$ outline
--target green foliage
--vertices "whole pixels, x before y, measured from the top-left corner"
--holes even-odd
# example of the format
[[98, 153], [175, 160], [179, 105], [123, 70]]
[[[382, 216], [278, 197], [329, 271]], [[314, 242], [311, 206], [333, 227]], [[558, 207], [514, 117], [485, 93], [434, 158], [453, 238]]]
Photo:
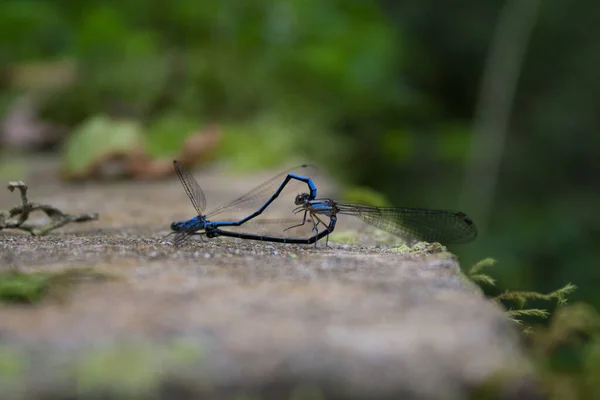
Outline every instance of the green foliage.
[[0, 46], [2, 58], [8, 62], [34, 58], [38, 58], [51, 55], [54, 50], [65, 45], [67, 35], [67, 29], [65, 25], [64, 16], [56, 5], [29, 1], [9, 1], [2, 4], [2, 12], [0, 12]]
[[417, 143], [416, 142], [416, 133], [406, 129], [396, 127], [386, 131], [382, 135], [380, 139], [383, 156], [390, 160], [403, 163], [408, 164], [414, 161], [413, 158], [416, 152]]
[[470, 139], [472, 135], [472, 131], [467, 128], [463, 123], [453, 123], [449, 122], [447, 123], [441, 124], [437, 127], [435, 145], [436, 158], [442, 161], [448, 161], [458, 163], [460, 163], [468, 157], [471, 144]]
[[358, 203], [376, 206], [379, 207], [385, 207], [391, 205], [389, 201], [386, 196], [370, 188], [366, 187], [354, 186], [350, 186], [345, 189], [342, 195], [344, 201], [352, 203]]
[[[324, 123], [319, 122], [318, 117], [309, 116], [301, 118], [291, 112], [281, 109], [269, 109], [268, 111], [258, 114], [252, 118], [224, 124], [222, 141], [217, 150], [217, 156], [228, 160], [233, 170], [238, 171], [246, 171], [279, 166], [283, 163], [287, 165], [304, 163], [321, 157], [328, 148], [337, 147], [343, 154], [345, 145], [336, 143], [335, 139], [327, 130]], [[337, 159], [340, 155], [334, 155], [333, 159]]]
[[542, 380], [549, 393], [555, 398], [590, 399], [600, 397], [600, 386], [597, 379], [600, 374], [600, 314], [592, 307], [583, 303], [577, 303], [572, 305], [559, 308], [553, 316], [548, 326], [535, 329], [534, 334], [529, 337], [532, 354], [538, 364]]
[[239, 171], [273, 167], [290, 162], [290, 156], [296, 153], [297, 147], [304, 133], [295, 126], [287, 123], [277, 115], [271, 114], [265, 114], [247, 122], [226, 125], [223, 130], [223, 140], [218, 150], [219, 156], [230, 160], [232, 169]]
[[[556, 301], [558, 306], [562, 306], [566, 304], [568, 296], [578, 288], [574, 285], [570, 283], [563, 287], [550, 293], [544, 294], [531, 291], [525, 292], [507, 291], [492, 298], [500, 304], [504, 301], [516, 303], [517, 309], [511, 309], [507, 310], [507, 315], [510, 320], [520, 325], [524, 324], [520, 318], [538, 318], [545, 319], [550, 316], [550, 312], [544, 309], [532, 308], [526, 309], [524, 308], [528, 300]], [[496, 260], [489, 258], [484, 258], [472, 266], [467, 275], [474, 282], [480, 285], [495, 286], [496, 280], [490, 276], [480, 272], [485, 268], [489, 268], [496, 264]], [[524, 330], [526, 333], [530, 331], [531, 327], [527, 326]]]
[[[518, 309], [507, 309], [506, 314], [508, 319], [522, 327], [522, 333], [526, 336], [530, 354], [537, 365], [537, 369], [544, 389], [552, 398], [597, 398], [600, 394], [600, 386], [597, 382], [597, 378], [600, 374], [600, 315], [591, 305], [580, 303], [567, 307], [567, 297], [577, 289], [570, 283], [561, 288], [546, 294], [534, 292], [506, 292], [494, 297], [493, 300], [498, 302], [507, 301], [516, 303]], [[494, 285], [494, 280], [489, 276], [481, 274], [481, 270], [495, 264], [495, 260], [488, 258], [476, 263], [468, 272], [472, 280], [479, 284]], [[475, 398], [495, 398], [499, 384], [506, 381], [503, 379], [493, 381], [476, 390]], [[558, 307], [552, 315], [547, 309], [533, 308], [524, 308], [528, 300], [555, 301]], [[540, 326], [532, 323], [524, 324], [524, 320], [550, 320], [548, 326]]]
[[156, 157], [168, 157], [172, 158], [180, 152], [186, 138], [193, 134], [201, 128], [201, 123], [181, 113], [169, 112], [160, 116], [150, 123], [147, 129], [146, 140], [146, 148], [151, 156]]
[[32, 304], [40, 301], [49, 295], [60, 297], [65, 294], [72, 285], [80, 282], [89, 281], [94, 281], [99, 282], [108, 280], [113, 278], [111, 276], [88, 268], [74, 268], [59, 272], [41, 272], [25, 273], [14, 270], [0, 273], [0, 302], [9, 303], [19, 303]]

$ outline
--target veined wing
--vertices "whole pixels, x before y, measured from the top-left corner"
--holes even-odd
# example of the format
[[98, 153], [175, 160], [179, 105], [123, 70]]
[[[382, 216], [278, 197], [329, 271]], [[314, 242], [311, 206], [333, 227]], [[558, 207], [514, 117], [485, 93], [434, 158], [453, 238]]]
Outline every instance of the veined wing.
[[207, 215], [207, 219], [214, 219], [215, 216], [229, 211], [236, 211], [242, 209], [249, 209], [254, 210], [266, 203], [268, 199], [272, 197], [275, 192], [282, 184], [288, 174], [294, 174], [308, 178], [312, 178], [318, 175], [318, 169], [314, 166], [307, 164], [292, 168], [279, 174], [258, 186], [242, 196], [231, 202], [221, 206], [211, 211]]
[[178, 160], [174, 160], [174, 167], [177, 175], [192, 204], [199, 215], [202, 215], [206, 207], [206, 201], [204, 193], [191, 173], [185, 168], [182, 165]]
[[373, 226], [400, 237], [405, 236], [431, 242], [454, 244], [470, 242], [476, 238], [477, 230], [473, 221], [465, 213], [449, 210], [436, 210], [412, 208], [382, 207], [376, 207], [358, 204], [350, 204], [336, 203], [340, 209], [339, 214], [345, 214], [354, 215]]

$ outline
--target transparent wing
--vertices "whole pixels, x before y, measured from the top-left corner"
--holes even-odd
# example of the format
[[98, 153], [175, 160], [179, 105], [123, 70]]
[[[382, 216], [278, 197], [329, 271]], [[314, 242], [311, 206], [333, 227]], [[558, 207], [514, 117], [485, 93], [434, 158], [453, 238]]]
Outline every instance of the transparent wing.
[[354, 215], [375, 227], [400, 237], [405, 236], [431, 242], [436, 242], [452, 244], [465, 243], [472, 241], [477, 237], [477, 230], [473, 221], [465, 213], [448, 210], [435, 210], [411, 208], [402, 208], [390, 207], [382, 208], [358, 204], [352, 204], [336, 203], [340, 209], [339, 214]]
[[[278, 188], [282, 185], [284, 180], [289, 174], [293, 174], [309, 178], [313, 178], [318, 175], [318, 169], [314, 166], [307, 164], [292, 168], [279, 174], [258, 186], [242, 196], [231, 202], [221, 206], [211, 211], [207, 215], [207, 219], [214, 219], [215, 216], [223, 213], [247, 209], [254, 211], [267, 202], [273, 195]], [[298, 180], [292, 180], [288, 186], [298, 189]], [[308, 184], [302, 183], [303, 187], [302, 192], [309, 192]], [[285, 195], [294, 191], [286, 190]], [[292, 200], [291, 205], [294, 205]]]
[[174, 246], [179, 246], [181, 245], [190, 239], [195, 233], [195, 232], [190, 231], [187, 231], [183, 232], [179, 232], [175, 233], [173, 241]]
[[190, 200], [199, 215], [203, 213], [206, 207], [206, 201], [205, 196], [202, 190], [196, 181], [191, 173], [185, 168], [182, 165], [179, 161], [175, 160], [173, 161], [176, 173]]

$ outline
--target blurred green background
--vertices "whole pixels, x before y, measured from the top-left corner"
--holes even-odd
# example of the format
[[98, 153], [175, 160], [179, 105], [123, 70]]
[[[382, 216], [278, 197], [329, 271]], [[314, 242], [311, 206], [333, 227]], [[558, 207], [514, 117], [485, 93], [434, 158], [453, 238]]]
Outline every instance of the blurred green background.
[[262, 0], [181, 0], [169, 2], [153, 0], [47, 0], [3, 0], [0, 4], [0, 104], [2, 150], [61, 152], [71, 135], [102, 116], [136, 122], [152, 157], [171, 157], [188, 134], [216, 123], [223, 133], [211, 156], [213, 160], [225, 160], [237, 170], [277, 166], [289, 160], [307, 160], [317, 163], [347, 187], [367, 187], [385, 195], [390, 203], [405, 206], [458, 209], [469, 213], [481, 230], [478, 240], [470, 245], [453, 248], [465, 266], [487, 256], [500, 261], [491, 272], [502, 289], [551, 291], [571, 281], [580, 288], [572, 297], [599, 307], [600, 218], [596, 208], [600, 199], [600, 111], [600, 46], [600, 2], [594, 1], [452, 1]]

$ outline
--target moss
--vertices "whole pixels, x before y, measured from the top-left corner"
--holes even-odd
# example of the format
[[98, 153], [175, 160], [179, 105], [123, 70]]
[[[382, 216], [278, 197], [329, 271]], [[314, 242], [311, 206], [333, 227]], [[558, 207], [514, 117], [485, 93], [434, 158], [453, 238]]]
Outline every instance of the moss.
[[449, 253], [446, 252], [446, 248], [441, 244], [436, 242], [432, 243], [426, 242], [418, 242], [411, 246], [404, 244], [401, 245], [392, 249], [392, 251], [405, 254], [414, 256], [421, 255], [434, 254], [439, 253], [444, 257], [448, 256]]
[[84, 356], [77, 367], [77, 391], [83, 394], [92, 392], [96, 390], [117, 389], [134, 394], [141, 394], [140, 392], [151, 392], [158, 380], [157, 376], [159, 372], [152, 352], [139, 348], [132, 347], [115, 349], [110, 351], [99, 351]]
[[525, 365], [515, 362], [509, 367], [505, 367], [492, 373], [473, 389], [468, 398], [475, 400], [487, 400], [507, 398], [508, 397], [513, 398], [517, 393], [521, 396], [529, 398], [529, 397], [542, 398], [541, 388], [535, 380], [535, 378]]
[[12, 303], [31, 304], [36, 303], [49, 296], [56, 297], [62, 297], [74, 285], [78, 283], [89, 281], [99, 282], [113, 279], [114, 277], [103, 272], [96, 271], [90, 268], [73, 268], [58, 272], [38, 272], [26, 273], [14, 270], [0, 273], [0, 302], [7, 303]]
[[17, 350], [4, 346], [0, 346], [0, 382], [10, 382], [16, 380], [16, 378], [26, 373], [26, 362], [22, 356]]
[[379, 245], [400, 246], [404, 244], [404, 241], [396, 236], [390, 234], [384, 231], [377, 229], [373, 229], [366, 233], [361, 233], [355, 230], [341, 231], [335, 231], [329, 236], [329, 240], [341, 244], [366, 244], [372, 242], [376, 243]]
[[[521, 318], [525, 317], [547, 319], [550, 315], [549, 311], [545, 309], [533, 308], [524, 308], [528, 300], [556, 301], [558, 306], [566, 304], [567, 298], [577, 287], [568, 282], [564, 287], [552, 292], [546, 294], [530, 291], [507, 291], [497, 296], [493, 297], [493, 300], [499, 303], [508, 302], [516, 305], [516, 309], [508, 309], [506, 312], [508, 319], [519, 325], [523, 325]], [[482, 273], [483, 268], [488, 268], [496, 264], [495, 260], [491, 258], [486, 258], [475, 264], [467, 273], [468, 278], [473, 282], [481, 286], [495, 286], [496, 281], [489, 275]], [[523, 333], [531, 333], [531, 326], [524, 326]]]
[[358, 244], [360, 241], [360, 235], [355, 231], [335, 231], [329, 235], [329, 240], [336, 243], [345, 244]]
[[481, 273], [482, 269], [493, 266], [497, 262], [491, 258], [487, 258], [482, 260], [477, 263], [470, 269], [468, 273], [468, 277], [473, 281], [478, 284], [483, 284], [487, 285], [494, 286], [496, 281], [491, 276]]
[[592, 343], [596, 339], [600, 344], [600, 315], [592, 306], [582, 303], [578, 303], [567, 307], [563, 307], [557, 310], [552, 319], [548, 327], [537, 331], [536, 339], [534, 343], [536, 352], [540, 354], [548, 354], [558, 347], [578, 337], [590, 338]]
[[567, 296], [577, 289], [575, 285], [568, 283], [564, 287], [552, 292], [545, 294], [534, 292], [506, 292], [495, 297], [496, 301], [508, 300], [516, 303], [520, 309], [524, 306], [529, 299], [549, 301], [556, 300], [559, 306], [567, 303]]
[[418, 242], [412, 245], [408, 245], [401, 239], [384, 231], [378, 229], [374, 229], [367, 233], [362, 233], [353, 230], [345, 231], [335, 231], [329, 236], [329, 240], [336, 243], [356, 245], [374, 242], [380, 245], [386, 245], [391, 246], [390, 251], [414, 256], [432, 254], [439, 254], [444, 257], [453, 255], [447, 251], [446, 247], [436, 242], [431, 243], [427, 242]]
[[290, 392], [289, 400], [323, 400], [326, 398], [321, 389], [316, 386], [312, 385], [298, 385], [292, 389], [291, 394]]
[[233, 397], [234, 400], [263, 400], [263, 397], [257, 394], [256, 394], [240, 393], [242, 394], [238, 394]]
[[195, 344], [184, 340], [179, 340], [167, 345], [136, 344], [116, 346], [107, 350], [101, 350], [89, 353], [80, 359], [75, 369], [77, 390], [80, 395], [105, 391], [115, 391], [121, 396], [142, 396], [149, 399], [169, 372], [179, 367], [196, 363], [202, 360], [204, 356], [204, 350]]
[[45, 291], [48, 278], [47, 274], [36, 273], [30, 274], [26, 274], [18, 272], [10, 272], [4, 273], [0, 276], [0, 298], [3, 302], [14, 303], [33, 303], [38, 301], [42, 298]]
[[542, 381], [553, 398], [600, 398], [600, 386], [597, 379], [600, 374], [600, 315], [592, 306], [582, 303], [561, 307], [554, 313], [547, 327], [537, 327], [529, 337], [531, 353], [538, 366]]
[[11, 393], [16, 394], [25, 391], [25, 381], [28, 375], [28, 361], [22, 352], [16, 349], [4, 345], [0, 345], [0, 387], [3, 394]]
[[[530, 291], [507, 291], [491, 299], [501, 304], [508, 303], [514, 304], [515, 308], [506, 310], [507, 318], [521, 327], [521, 331], [526, 337], [530, 355], [536, 366], [536, 372], [539, 377], [540, 385], [550, 398], [600, 398], [600, 386], [597, 379], [600, 374], [600, 314], [592, 306], [583, 303], [567, 306], [568, 297], [576, 290], [576, 286], [569, 283], [563, 287], [549, 293], [541, 293]], [[473, 391], [472, 399], [487, 399], [498, 398], [498, 394], [503, 387], [510, 390], [503, 382], [511, 382], [501, 375], [494, 375]], [[488, 275], [482, 273], [482, 270], [495, 264], [495, 260], [488, 258], [477, 263], [465, 274], [474, 284], [495, 286], [495, 280]], [[543, 308], [524, 308], [529, 300], [555, 301], [558, 306], [554, 314]], [[551, 319], [546, 325], [525, 323], [522, 318], [537, 320]]]

